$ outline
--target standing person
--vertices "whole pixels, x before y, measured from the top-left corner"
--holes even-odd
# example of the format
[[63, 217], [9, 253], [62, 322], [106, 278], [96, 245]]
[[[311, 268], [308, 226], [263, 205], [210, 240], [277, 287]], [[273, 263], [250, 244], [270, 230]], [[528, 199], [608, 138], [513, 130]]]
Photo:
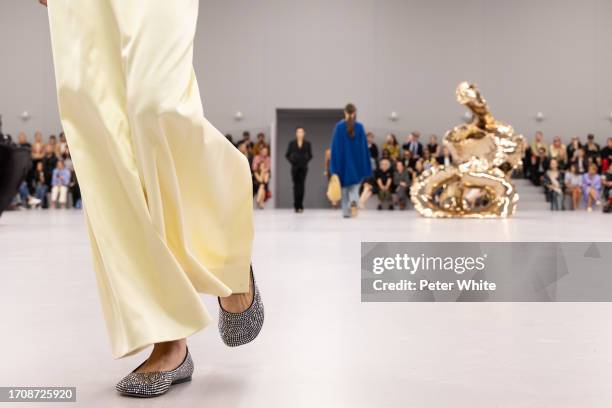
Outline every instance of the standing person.
[[291, 174], [293, 183], [294, 201], [294, 208], [296, 213], [302, 213], [304, 209], [303, 202], [305, 191], [305, 181], [308, 169], [308, 163], [312, 158], [311, 146], [310, 142], [305, 140], [305, 130], [301, 127], [297, 127], [295, 134], [295, 139], [290, 142], [285, 156], [291, 165]]
[[344, 110], [344, 119], [336, 124], [331, 143], [331, 150], [330, 173], [338, 175], [342, 189], [342, 211], [344, 219], [357, 215], [357, 207], [359, 199], [359, 188], [363, 179], [372, 175], [372, 170], [370, 162], [370, 157], [365, 130], [362, 124], [356, 120], [357, 110], [353, 104], [347, 104]]
[[251, 265], [253, 231], [251, 174], [247, 159], [205, 118], [193, 66], [193, 42], [197, 23], [199, 2], [195, 0], [148, 0], [145, 7], [140, 0], [50, 0], [49, 14], [60, 114], [79, 182], [102, 306], [114, 358], [121, 358], [135, 354], [153, 345], [150, 357], [115, 385], [118, 392], [132, 396], [159, 396], [174, 384], [191, 380], [194, 365], [185, 339], [210, 324], [211, 317], [202, 302], [199, 292], [219, 297], [219, 330], [225, 345], [237, 346], [250, 342], [257, 336], [263, 324], [263, 307]]

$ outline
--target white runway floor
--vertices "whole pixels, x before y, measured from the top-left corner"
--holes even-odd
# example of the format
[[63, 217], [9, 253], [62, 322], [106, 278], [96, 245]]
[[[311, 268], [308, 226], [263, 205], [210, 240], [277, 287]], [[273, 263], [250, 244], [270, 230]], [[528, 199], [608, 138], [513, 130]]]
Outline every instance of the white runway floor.
[[[428, 220], [417, 217], [414, 212], [364, 211], [358, 219], [343, 220], [335, 211], [308, 211], [301, 215], [285, 210], [257, 211], [254, 266], [266, 308], [266, 325], [257, 341], [238, 350], [224, 347], [213, 325], [188, 340], [196, 367], [192, 383], [174, 386], [166, 396], [151, 400], [130, 399], [116, 395], [114, 383], [144, 360], [149, 353], [115, 361], [111, 357], [91, 265], [84, 220], [80, 211], [10, 211], [0, 218], [0, 298], [1, 336], [0, 386], [76, 386], [78, 402], [64, 406], [105, 407], [319, 408], [324, 407], [513, 407], [612, 407], [612, 304], [527, 303], [427, 304], [360, 304], [360, 241], [610, 241], [612, 217], [599, 213], [520, 212], [510, 220]], [[206, 305], [216, 314], [216, 299], [205, 297]]]

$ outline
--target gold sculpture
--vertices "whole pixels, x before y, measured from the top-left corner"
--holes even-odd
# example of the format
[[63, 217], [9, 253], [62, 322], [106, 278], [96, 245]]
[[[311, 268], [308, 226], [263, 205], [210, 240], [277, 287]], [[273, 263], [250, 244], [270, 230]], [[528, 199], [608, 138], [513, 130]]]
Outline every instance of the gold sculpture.
[[496, 120], [490, 112], [485, 100], [481, 95], [475, 85], [462, 82], [458, 87], [456, 93], [458, 102], [466, 106], [473, 113], [471, 122], [458, 126], [446, 133], [444, 143], [451, 151], [452, 161], [450, 166], [434, 166], [422, 173], [411, 189], [411, 199], [417, 211], [425, 217], [439, 218], [450, 217], [473, 218], [484, 218], [507, 217], [514, 213], [519, 197], [513, 184], [510, 179], [512, 170], [520, 166], [525, 147], [525, 141], [522, 135], [516, 134], [511, 126]]

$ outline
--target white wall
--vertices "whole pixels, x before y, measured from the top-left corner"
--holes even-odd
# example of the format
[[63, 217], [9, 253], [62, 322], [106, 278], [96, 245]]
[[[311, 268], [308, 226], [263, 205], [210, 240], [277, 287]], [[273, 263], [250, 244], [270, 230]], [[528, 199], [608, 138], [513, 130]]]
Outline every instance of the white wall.
[[[377, 132], [393, 130], [402, 135], [411, 130], [440, 134], [461, 121], [463, 110], [455, 101], [454, 90], [460, 80], [474, 81], [479, 85], [497, 117], [514, 125], [517, 130], [529, 135], [541, 128], [549, 139], [557, 133], [565, 138], [593, 132], [600, 141], [612, 135], [612, 33], [612, 2], [605, 0], [385, 0], [208, 0], [200, 4], [200, 21], [196, 42], [196, 64], [207, 116], [221, 131], [237, 133], [244, 128], [264, 128], [273, 121], [276, 108], [312, 108], [341, 107], [350, 100], [360, 108], [360, 119]], [[42, 130], [46, 133], [57, 133], [59, 126], [45, 10], [34, 0], [0, 0], [0, 112], [3, 116], [5, 132]], [[23, 124], [19, 116], [24, 109], [30, 111], [33, 119]], [[394, 123], [387, 118], [392, 110], [399, 112], [400, 120]], [[232, 115], [239, 110], [246, 116], [242, 122], [235, 122]], [[540, 124], [534, 120], [538, 110], [545, 114], [546, 120]]]

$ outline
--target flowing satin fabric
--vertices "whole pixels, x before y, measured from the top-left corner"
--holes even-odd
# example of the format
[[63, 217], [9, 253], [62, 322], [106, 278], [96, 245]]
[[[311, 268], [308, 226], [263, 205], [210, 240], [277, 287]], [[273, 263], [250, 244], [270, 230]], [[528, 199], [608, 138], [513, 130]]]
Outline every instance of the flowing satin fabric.
[[226, 138], [205, 119], [193, 66], [193, 47], [199, 0], [49, 0], [49, 14], [60, 114], [81, 188], [99, 293], [114, 358], [120, 358], [135, 354], [153, 343], [186, 337], [205, 327], [211, 319], [198, 293], [220, 296], [248, 292], [253, 233], [252, 210], [252, 184], [248, 161]]

